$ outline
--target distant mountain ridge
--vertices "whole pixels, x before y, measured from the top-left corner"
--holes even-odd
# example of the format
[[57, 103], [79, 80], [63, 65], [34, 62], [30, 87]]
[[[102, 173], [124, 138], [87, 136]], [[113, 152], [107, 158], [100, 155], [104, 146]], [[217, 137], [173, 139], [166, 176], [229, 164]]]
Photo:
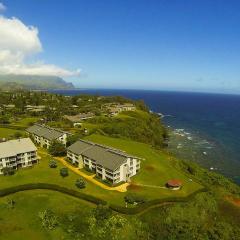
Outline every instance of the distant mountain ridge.
[[43, 90], [64, 89], [73, 89], [75, 88], [73, 84], [71, 82], [67, 82], [62, 79], [62, 78], [55, 76], [46, 76], [26, 75], [12, 75], [8, 74], [10, 75], [0, 75], [0, 89], [9, 91], [14, 90]]

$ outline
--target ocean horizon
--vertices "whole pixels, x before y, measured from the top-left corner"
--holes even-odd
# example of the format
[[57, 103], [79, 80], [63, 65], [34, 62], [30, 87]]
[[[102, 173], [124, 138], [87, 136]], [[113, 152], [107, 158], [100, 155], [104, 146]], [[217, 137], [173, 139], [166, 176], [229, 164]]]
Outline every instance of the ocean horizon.
[[234, 94], [187, 92], [161, 91], [153, 90], [137, 90], [115, 89], [86, 89], [65, 90], [54, 90], [49, 92], [67, 95], [89, 94], [106, 96], [117, 95], [136, 100], [144, 100], [150, 109], [152, 111], [163, 114], [162, 121], [173, 130], [171, 136], [169, 150], [182, 159], [194, 161], [209, 169], [220, 173], [232, 179], [236, 183], [240, 184], [240, 150], [239, 146], [240, 138], [240, 95]]

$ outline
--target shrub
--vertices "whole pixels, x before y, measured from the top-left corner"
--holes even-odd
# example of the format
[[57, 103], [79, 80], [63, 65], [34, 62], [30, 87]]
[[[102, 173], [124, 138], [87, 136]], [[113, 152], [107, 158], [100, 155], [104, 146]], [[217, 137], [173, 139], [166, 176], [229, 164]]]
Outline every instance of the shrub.
[[140, 203], [144, 203], [146, 200], [144, 197], [133, 193], [130, 193], [128, 194], [124, 197], [125, 201], [126, 202], [131, 204]]
[[60, 171], [60, 175], [63, 177], [67, 177], [69, 175], [68, 170], [68, 168], [61, 168]]
[[80, 179], [77, 179], [75, 184], [78, 188], [82, 189], [86, 187], [86, 183], [83, 178], [78, 178]]
[[63, 193], [74, 197], [88, 201], [94, 203], [98, 205], [99, 204], [105, 205], [107, 204], [106, 201], [90, 195], [82, 193], [81, 192], [66, 188], [55, 184], [41, 183], [30, 183], [32, 184], [27, 184], [11, 187], [3, 189], [0, 190], [0, 197], [8, 196], [8, 195], [22, 191], [28, 190], [41, 189], [46, 189], [55, 191]]
[[64, 146], [65, 145], [57, 141], [55, 141], [50, 145], [49, 149], [49, 153], [54, 156], [65, 156], [66, 154], [66, 147]]
[[9, 167], [6, 167], [2, 169], [3, 175], [6, 176], [14, 175], [15, 171], [13, 168]]
[[101, 205], [98, 205], [97, 208], [93, 209], [92, 211], [95, 218], [95, 219], [101, 223], [105, 220], [109, 219], [112, 215], [113, 214], [112, 209], [109, 208], [109, 207]]
[[52, 168], [57, 168], [57, 162], [54, 160], [50, 160], [49, 163], [49, 167]]
[[47, 229], [52, 230], [58, 225], [58, 219], [52, 211], [48, 209], [38, 213], [38, 215], [42, 223], [42, 226]]
[[22, 133], [20, 132], [15, 132], [14, 135], [15, 138], [18, 138], [22, 137]]

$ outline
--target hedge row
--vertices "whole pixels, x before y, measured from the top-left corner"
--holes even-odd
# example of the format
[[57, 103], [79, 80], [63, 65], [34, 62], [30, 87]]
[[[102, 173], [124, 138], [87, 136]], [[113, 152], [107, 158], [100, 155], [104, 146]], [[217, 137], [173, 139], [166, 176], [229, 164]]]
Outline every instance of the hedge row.
[[[28, 184], [20, 185], [3, 189], [0, 190], [0, 197], [8, 196], [8, 195], [19, 192], [28, 190], [43, 189], [51, 190], [63, 193], [98, 205], [100, 204], [103, 205], [107, 205], [107, 202], [99, 198], [77, 191], [63, 187], [59, 186], [59, 185], [43, 183], [31, 183], [33, 184]], [[137, 214], [145, 210], [150, 207], [161, 204], [166, 203], [182, 202], [186, 202], [190, 200], [197, 194], [201, 192], [205, 192], [208, 190], [205, 188], [198, 190], [191, 194], [186, 197], [170, 197], [162, 199], [157, 199], [153, 200], [140, 204], [136, 207], [131, 208], [127, 208], [119, 206], [112, 204], [109, 205], [110, 208], [115, 211], [123, 214], [132, 215]]]
[[70, 189], [53, 184], [41, 183], [31, 183], [33, 184], [28, 184], [20, 185], [3, 189], [0, 190], [0, 197], [2, 197], [15, 193], [22, 191], [40, 189], [46, 189], [55, 191], [63, 193], [77, 198], [82, 199], [87, 201], [98, 205], [99, 204], [105, 205], [108, 203], [107, 202], [103, 200], [93, 196]]
[[27, 129], [23, 126], [14, 125], [4, 124], [0, 124], [1, 129], [2, 128], [6, 128], [16, 130], [24, 130]]
[[111, 204], [109, 207], [113, 210], [120, 213], [130, 215], [132, 215], [140, 213], [148, 208], [149, 208], [156, 205], [167, 203], [182, 202], [186, 202], [194, 198], [195, 195], [201, 192], [206, 192], [207, 190], [206, 188], [202, 188], [189, 195], [186, 197], [170, 197], [162, 199], [156, 199], [148, 201], [144, 203], [140, 204], [136, 207], [130, 208], [122, 207], [115, 205]]

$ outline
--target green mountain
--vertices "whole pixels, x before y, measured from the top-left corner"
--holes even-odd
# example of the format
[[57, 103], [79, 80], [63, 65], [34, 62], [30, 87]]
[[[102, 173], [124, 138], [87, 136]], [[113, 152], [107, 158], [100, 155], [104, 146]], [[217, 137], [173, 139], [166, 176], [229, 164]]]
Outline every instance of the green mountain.
[[31, 90], [43, 90], [62, 89], [73, 89], [74, 85], [71, 83], [64, 81], [62, 78], [53, 76], [46, 76], [26, 75], [0, 75], [0, 89], [7, 91], [14, 90], [24, 90], [22, 89]]

